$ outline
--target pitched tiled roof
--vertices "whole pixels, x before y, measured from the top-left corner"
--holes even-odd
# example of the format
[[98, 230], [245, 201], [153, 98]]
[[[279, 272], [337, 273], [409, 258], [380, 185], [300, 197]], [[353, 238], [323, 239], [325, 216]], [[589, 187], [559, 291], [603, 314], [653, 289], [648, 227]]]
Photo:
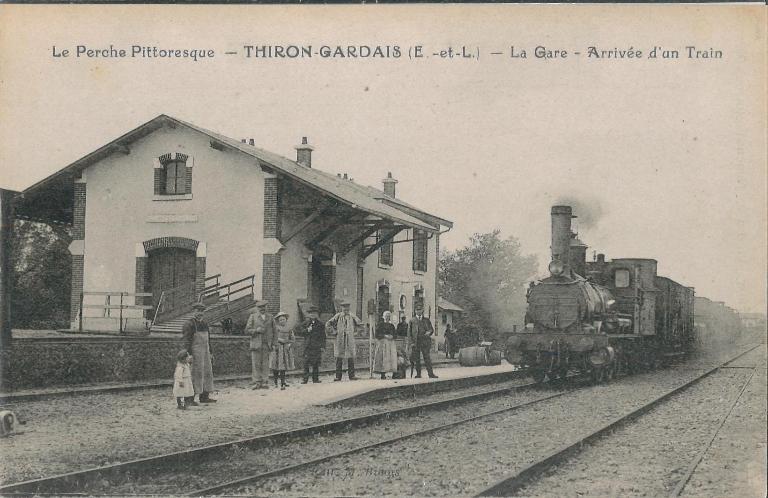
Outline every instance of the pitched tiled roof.
[[200, 127], [174, 118], [168, 118], [183, 125], [205, 134], [225, 144], [251, 156], [285, 174], [321, 190], [366, 212], [386, 218], [401, 222], [406, 225], [430, 231], [436, 231], [440, 227], [435, 227], [388, 204], [381, 201], [375, 193], [375, 189], [357, 184], [351, 181], [317, 169], [304, 166], [282, 156]]
[[[167, 122], [175, 123], [197, 131], [224, 145], [256, 158], [260, 163], [309, 186], [318, 189], [355, 208], [376, 216], [398, 222], [409, 227], [430, 231], [438, 231], [440, 225], [451, 226], [451, 222], [422, 211], [401, 201], [387, 198], [379, 191], [313, 168], [306, 167], [284, 157], [266, 150], [255, 147], [187, 122], [165, 115], [160, 115], [56, 172], [25, 190], [23, 194], [36, 194], [52, 182], [60, 180], [65, 173], [75, 173], [113, 153], [116, 149], [150, 133]], [[395, 205], [399, 203], [404, 209], [398, 209]]]

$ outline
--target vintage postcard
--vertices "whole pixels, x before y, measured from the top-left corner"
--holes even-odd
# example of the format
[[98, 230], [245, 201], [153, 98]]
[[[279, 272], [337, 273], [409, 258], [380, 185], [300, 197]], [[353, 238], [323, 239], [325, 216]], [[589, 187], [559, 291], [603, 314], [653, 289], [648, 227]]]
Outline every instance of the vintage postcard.
[[343, 496], [766, 496], [766, 244], [767, 82], [765, 5], [744, 3], [667, 5], [0, 5], [0, 489], [0, 494]]

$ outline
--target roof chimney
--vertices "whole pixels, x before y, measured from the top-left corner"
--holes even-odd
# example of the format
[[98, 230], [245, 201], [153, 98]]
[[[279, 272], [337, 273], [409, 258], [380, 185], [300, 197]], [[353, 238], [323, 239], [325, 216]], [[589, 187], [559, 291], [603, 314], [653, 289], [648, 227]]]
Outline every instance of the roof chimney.
[[387, 178], [383, 179], [384, 191], [385, 195], [392, 198], [396, 198], [395, 197], [396, 188], [395, 187], [398, 181], [392, 177], [392, 173], [388, 171]]
[[348, 179], [348, 174], [346, 173], [343, 174], [343, 179], [346, 179], [344, 180]]
[[296, 162], [301, 165], [306, 167], [311, 168], [311, 155], [313, 150], [312, 146], [308, 145], [307, 137], [302, 137], [301, 145], [296, 146], [295, 148], [297, 151], [297, 158]]
[[248, 143], [250, 146], [254, 146], [255, 144], [255, 140], [253, 138], [249, 138], [248, 141]]

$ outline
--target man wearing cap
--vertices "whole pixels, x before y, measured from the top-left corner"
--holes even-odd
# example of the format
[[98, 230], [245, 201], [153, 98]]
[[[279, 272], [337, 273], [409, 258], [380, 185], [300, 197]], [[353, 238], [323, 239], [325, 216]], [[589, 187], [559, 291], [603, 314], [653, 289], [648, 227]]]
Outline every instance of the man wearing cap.
[[308, 311], [309, 319], [302, 326], [305, 335], [304, 358], [304, 370], [302, 383], [307, 384], [309, 377], [309, 372], [311, 366], [313, 383], [319, 383], [319, 367], [322, 356], [322, 352], [326, 344], [326, 340], [325, 325], [318, 319], [319, 315], [319, 307], [312, 305]]
[[267, 301], [256, 301], [256, 311], [250, 315], [247, 321], [245, 329], [246, 333], [250, 336], [250, 350], [252, 362], [252, 378], [251, 389], [268, 389], [269, 376], [270, 372], [269, 363], [269, 355], [276, 343], [276, 334], [273, 317], [266, 312]]
[[342, 311], [333, 316], [326, 324], [326, 328], [332, 327], [336, 332], [336, 339], [334, 345], [334, 355], [336, 359], [336, 372], [335, 381], [342, 381], [342, 373], [343, 359], [347, 360], [349, 380], [356, 380], [355, 374], [354, 361], [356, 353], [356, 345], [354, 336], [356, 327], [362, 325], [361, 320], [354, 315], [350, 313], [350, 303], [346, 301], [341, 302]]
[[194, 394], [199, 395], [200, 403], [214, 403], [218, 400], [211, 399], [209, 395], [213, 390], [212, 356], [210, 349], [208, 324], [203, 319], [203, 312], [206, 307], [199, 303], [193, 306], [194, 316], [183, 325], [183, 342], [186, 349], [193, 357], [192, 368], [192, 381]]
[[434, 333], [434, 329], [429, 318], [423, 317], [423, 305], [418, 302], [415, 306], [416, 316], [410, 320], [408, 331], [409, 342], [412, 350], [412, 356], [416, 365], [417, 374], [416, 378], [421, 378], [421, 356], [423, 356], [429, 378], [438, 378], [433, 372], [430, 355], [431, 351], [431, 337]]

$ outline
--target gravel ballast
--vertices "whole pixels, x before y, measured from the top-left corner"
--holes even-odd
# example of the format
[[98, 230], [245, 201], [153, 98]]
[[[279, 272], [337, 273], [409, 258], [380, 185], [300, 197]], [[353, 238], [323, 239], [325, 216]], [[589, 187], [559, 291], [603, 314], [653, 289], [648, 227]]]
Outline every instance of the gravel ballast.
[[[318, 465], [310, 471], [295, 472], [231, 490], [230, 494], [332, 495], [451, 496], [477, 493], [514, 471], [518, 470], [567, 443], [576, 441], [616, 418], [643, 405], [672, 388], [698, 375], [694, 369], [666, 370], [623, 378], [613, 384], [589, 387], [507, 414], [494, 415], [472, 424], [463, 425], [437, 435], [420, 436], [351, 456], [342, 457]], [[382, 462], [397, 462], [396, 473], [376, 473], [383, 468], [392, 468]]]
[[[338, 409], [316, 407], [267, 415], [232, 409], [233, 404], [225, 403], [182, 411], [173, 409], [173, 402], [166, 391], [150, 389], [135, 392], [102, 394], [17, 403], [12, 409], [31, 422], [20, 428], [25, 434], [0, 441], [0, 449], [5, 457], [0, 462], [0, 481], [10, 483], [118, 462], [308, 426], [414, 404], [417, 400], [393, 400], [383, 403]], [[425, 464], [427, 453], [416, 446], [399, 454], [371, 460], [364, 452], [350, 459], [353, 474], [379, 485], [368, 488], [370, 494], [380, 494], [389, 481], [398, 482], [415, 469], [430, 466], [423, 488], [435, 488], [434, 494], [450, 494], [466, 488], [452, 470], [458, 462], [464, 465], [464, 459], [450, 458], [447, 464]], [[280, 447], [264, 458], [269, 463], [239, 463], [249, 453], [244, 450], [237, 451], [213, 465], [231, 479], [235, 477], [233, 470], [252, 473], [306, 459], [308, 452], [319, 448], [327, 453], [338, 451], [348, 445], [358, 446], [366, 440], [363, 429], [345, 439], [343, 434], [304, 444], [310, 451], [297, 444], [280, 453]], [[507, 453], [518, 444], [516, 438], [520, 438], [520, 454], [526, 454], [525, 447], [539, 448], [550, 438], [559, 442], [574, 432], [566, 427], [539, 435], [542, 441], [531, 440], [522, 433], [541, 417], [557, 417], [572, 411], [571, 405], [559, 404], [525, 417], [512, 418], [513, 427], [502, 430], [493, 427], [494, 435], [504, 441], [512, 440], [505, 445]], [[437, 416], [425, 417], [413, 417], [418, 423], [395, 421], [376, 425], [371, 431], [391, 437], [436, 422]], [[673, 369], [619, 380], [616, 386], [634, 382], [647, 383], [646, 375], [668, 377], [693, 375], [696, 367], [689, 362], [677, 371]], [[177, 475], [160, 493], [175, 493], [183, 489], [218, 483], [208, 479], [189, 485], [188, 475]], [[466, 389], [429, 396], [429, 401], [525, 383], [524, 379], [501, 384]], [[479, 410], [497, 409], [505, 404], [526, 399], [521, 393], [504, 400], [489, 400], [465, 409], [473, 415]], [[471, 429], [459, 428], [451, 431], [433, 433], [428, 444], [444, 442]], [[480, 442], [471, 440], [455, 445], [452, 452], [438, 451], [447, 454], [464, 455], [475, 450]], [[343, 481], [335, 464], [315, 475], [323, 482]], [[237, 396], [243, 385], [237, 384], [222, 390], [220, 398]], [[464, 409], [457, 412], [452, 409], [439, 414], [444, 418], [465, 417]], [[591, 387], [604, 397], [614, 385]], [[122, 492], [150, 492], [150, 488], [138, 489], [135, 482]], [[409, 492], [405, 485], [398, 494], [425, 494], [420, 488]], [[301, 396], [301, 390], [289, 388], [284, 396]], [[486, 419], [482, 427], [492, 427], [496, 420]], [[338, 494], [342, 488], [331, 487], [327, 494]], [[305, 493], [315, 495], [324, 493], [308, 488]], [[493, 475], [500, 476], [496, 468]]]
[[632, 423], [610, 435], [602, 438], [532, 484], [520, 490], [516, 495], [525, 496], [555, 495], [612, 496], [642, 495], [647, 496], [667, 496], [677, 486], [691, 462], [711, 439], [712, 434], [732, 405], [745, 381], [749, 378], [750, 371], [731, 369], [717, 372], [658, 406]]
[[[526, 384], [525, 378], [500, 383], [440, 393], [417, 399], [401, 399], [340, 409], [314, 406], [268, 414], [255, 413], [228, 400], [256, 396], [256, 392], [248, 389], [245, 381], [221, 388], [219, 395], [220, 403], [192, 408], [183, 411], [175, 409], [175, 402], [167, 390], [149, 389], [129, 392], [103, 393], [20, 402], [4, 406], [29, 423], [17, 428], [24, 433], [0, 440], [0, 483], [7, 484], [142, 458], [309, 426], [409, 406], [426, 401], [436, 401], [463, 395]], [[298, 386], [294, 385], [285, 391], [257, 391], [265, 403], [281, 403], [281, 397], [301, 396], [301, 391], [314, 388], [312, 384]], [[323, 382], [332, 383], [332, 377], [324, 377]], [[384, 385], [393, 381], [380, 381]]]

